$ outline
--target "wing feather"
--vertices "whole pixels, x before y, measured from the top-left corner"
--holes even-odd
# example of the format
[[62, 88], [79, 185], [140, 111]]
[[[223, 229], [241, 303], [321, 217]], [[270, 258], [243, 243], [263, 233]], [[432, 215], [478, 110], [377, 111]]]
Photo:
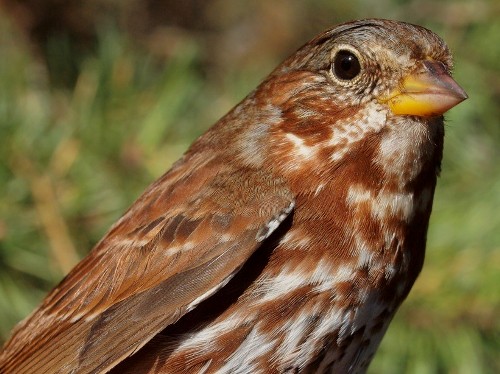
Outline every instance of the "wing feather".
[[222, 165], [214, 159], [205, 159], [195, 156], [178, 164], [149, 188], [96, 246], [47, 297], [39, 308], [18, 327], [0, 355], [0, 372], [19, 373], [83, 373], [106, 372], [147, 343], [154, 335], [177, 320], [228, 282], [257, 248], [262, 240], [292, 211], [294, 200], [284, 181], [261, 171], [246, 168], [236, 170], [229, 165]]

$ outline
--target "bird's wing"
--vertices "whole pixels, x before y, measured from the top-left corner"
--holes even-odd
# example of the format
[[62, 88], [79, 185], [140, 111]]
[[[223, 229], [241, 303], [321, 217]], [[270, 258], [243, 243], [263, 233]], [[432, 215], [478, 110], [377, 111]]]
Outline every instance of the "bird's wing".
[[195, 155], [181, 162], [151, 186], [113, 227], [89, 255], [72, 270], [69, 274], [48, 296], [37, 310], [16, 328], [12, 337], [0, 355], [0, 372], [19, 373], [83, 373], [106, 372], [139, 349], [157, 333], [181, 317], [226, 284], [259, 246], [293, 209], [294, 199], [284, 181], [257, 170], [235, 170], [228, 164], [222, 164], [214, 159], [204, 159]]

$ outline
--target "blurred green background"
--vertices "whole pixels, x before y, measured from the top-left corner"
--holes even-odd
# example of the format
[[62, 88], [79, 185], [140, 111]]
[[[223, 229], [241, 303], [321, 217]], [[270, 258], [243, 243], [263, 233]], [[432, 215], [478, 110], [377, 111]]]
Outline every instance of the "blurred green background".
[[444, 165], [436, 196], [428, 239], [427, 258], [423, 273], [391, 326], [370, 369], [370, 373], [500, 373], [500, 4], [499, 0], [429, 1], [384, 0], [372, 1], [255, 1], [91, 0], [80, 2], [49, 0], [0, 0], [0, 343], [6, 339], [13, 325], [32, 311], [46, 293], [89, 250], [150, 182], [165, 172], [193, 140], [248, 93], [279, 62], [314, 35], [337, 23], [357, 18], [376, 17], [404, 20], [431, 28], [448, 42], [456, 60], [455, 77], [471, 97], [448, 114]]

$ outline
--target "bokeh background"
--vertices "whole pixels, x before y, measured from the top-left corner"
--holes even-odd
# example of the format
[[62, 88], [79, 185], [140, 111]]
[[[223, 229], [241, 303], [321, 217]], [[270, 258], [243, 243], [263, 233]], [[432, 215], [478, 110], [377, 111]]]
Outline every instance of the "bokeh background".
[[419, 0], [339, 1], [121, 0], [0, 0], [0, 342], [5, 340], [14, 324], [27, 315], [62, 277], [89, 250], [150, 182], [165, 172], [193, 140], [248, 93], [275, 65], [314, 35], [335, 24], [356, 18], [377, 17], [403, 20], [427, 26], [446, 39], [456, 59], [455, 76], [471, 97], [448, 114], [443, 172], [437, 190], [429, 234], [426, 265], [413, 290], [393, 322], [370, 369], [369, 373], [500, 373], [500, 2], [496, 0]]

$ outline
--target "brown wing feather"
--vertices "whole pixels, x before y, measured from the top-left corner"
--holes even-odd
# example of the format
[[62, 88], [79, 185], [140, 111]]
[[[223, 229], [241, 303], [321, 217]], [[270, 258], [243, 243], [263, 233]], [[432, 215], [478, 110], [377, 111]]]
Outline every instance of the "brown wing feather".
[[221, 165], [214, 159], [203, 159], [196, 156], [177, 165], [147, 190], [92, 251], [49, 295], [40, 307], [18, 327], [0, 355], [0, 372], [19, 373], [105, 372], [139, 349], [161, 330], [171, 324], [226, 283], [258, 247], [260, 243], [290, 212], [293, 206], [293, 197], [283, 181], [257, 170], [236, 170], [229, 165]]

